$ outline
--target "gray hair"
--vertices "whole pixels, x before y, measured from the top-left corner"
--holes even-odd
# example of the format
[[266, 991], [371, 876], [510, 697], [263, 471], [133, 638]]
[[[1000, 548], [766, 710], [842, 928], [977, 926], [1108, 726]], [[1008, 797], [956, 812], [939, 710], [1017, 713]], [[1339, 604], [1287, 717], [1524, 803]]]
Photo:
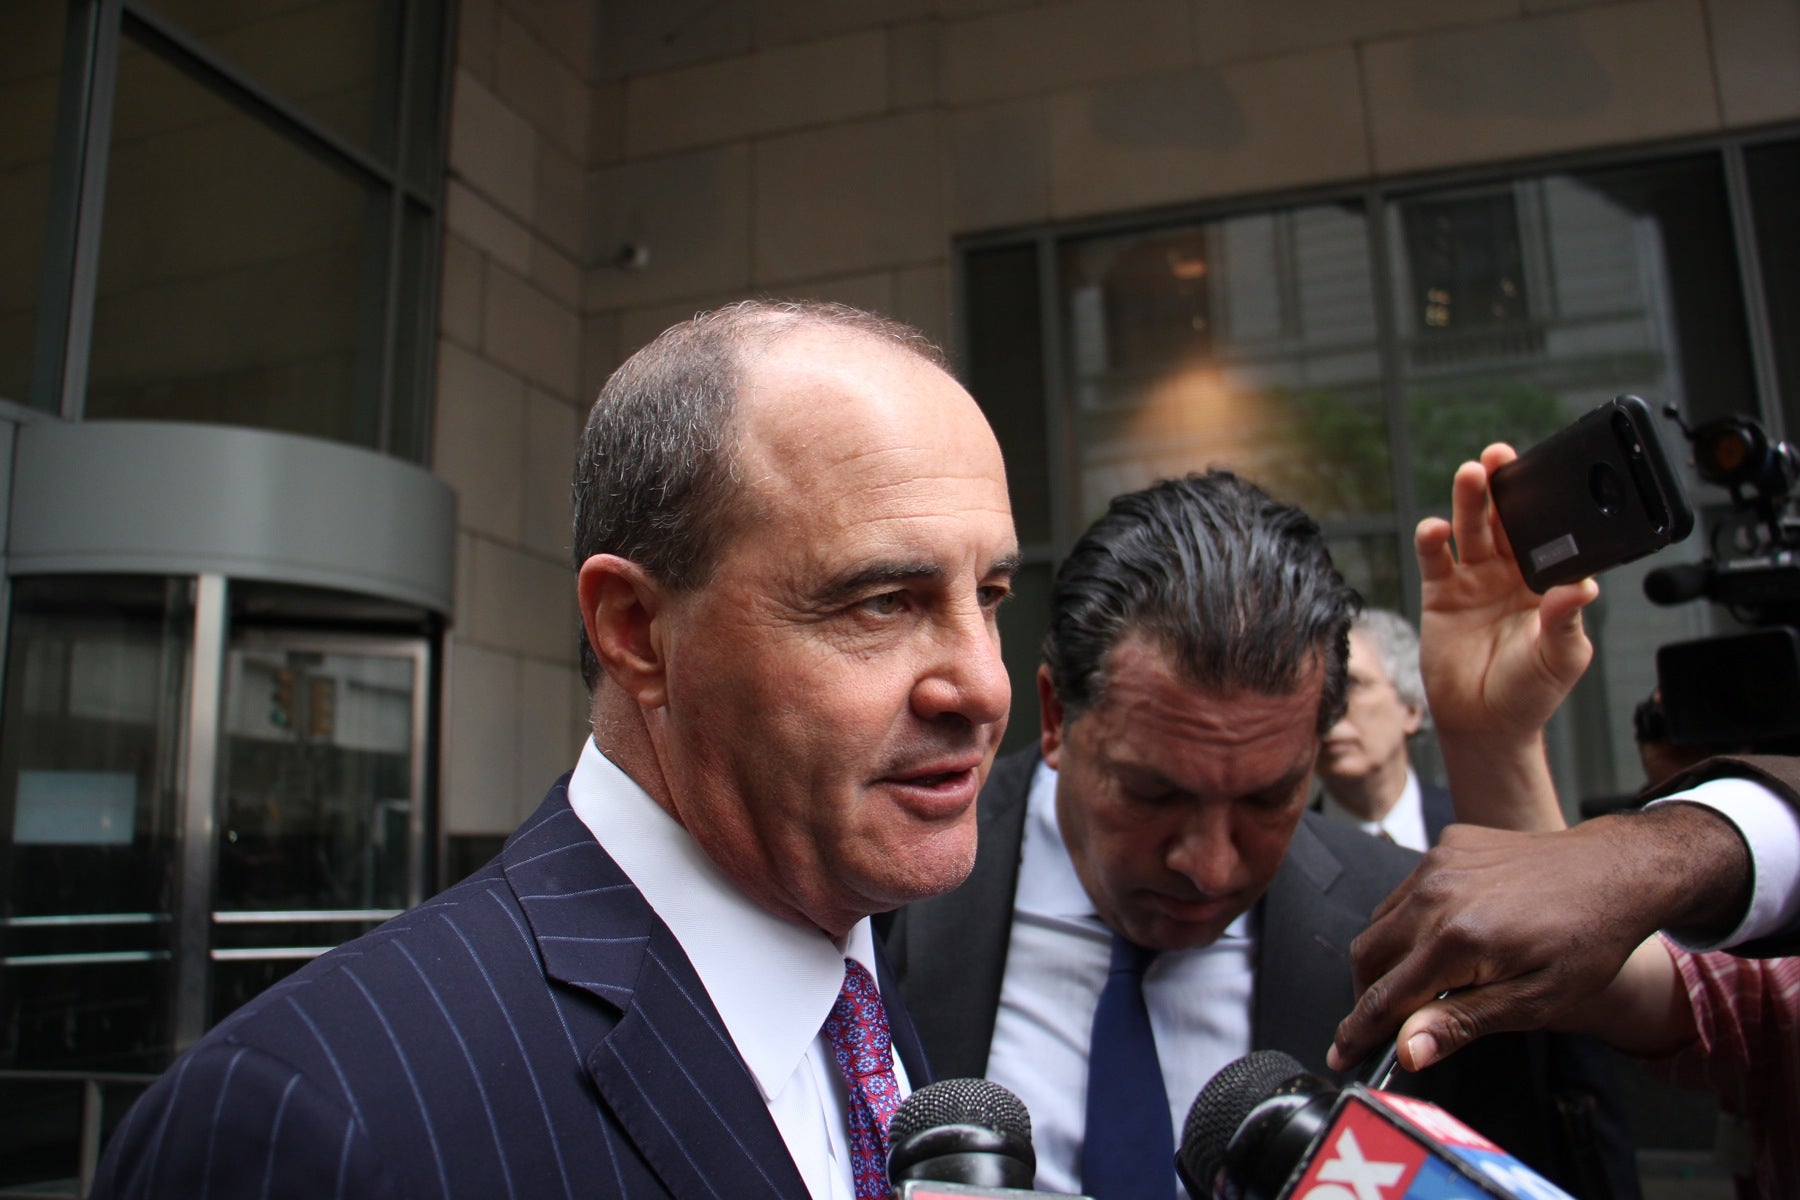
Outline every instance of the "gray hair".
[[[946, 370], [944, 353], [919, 331], [901, 322], [841, 304], [804, 301], [747, 300], [700, 314], [668, 329], [631, 356], [605, 383], [588, 416], [574, 466], [572, 559], [576, 568], [596, 554], [613, 554], [637, 563], [668, 588], [683, 592], [706, 584], [722, 550], [745, 516], [735, 416], [744, 373], [754, 354], [802, 327], [832, 329], [872, 336]], [[590, 692], [599, 680], [600, 666], [584, 636], [580, 640], [582, 674]]]
[[1320, 529], [1301, 509], [1280, 502], [1228, 471], [1217, 469], [1168, 480], [1112, 499], [1108, 511], [1082, 535], [1058, 569], [1051, 596], [1051, 618], [1042, 653], [1067, 720], [1073, 720], [1104, 696], [1106, 656], [1127, 634], [1142, 634], [1171, 654], [1184, 676], [1199, 688], [1251, 690], [1268, 696], [1290, 693], [1317, 660], [1325, 670], [1317, 723], [1321, 734], [1340, 718], [1345, 708], [1348, 631], [1362, 600], [1335, 569]]
[[1386, 609], [1368, 609], [1353, 622], [1352, 631], [1363, 635], [1374, 650], [1382, 668], [1403, 703], [1418, 709], [1422, 713], [1421, 733], [1431, 727], [1430, 713], [1419, 665], [1420, 644], [1418, 634], [1413, 625], [1401, 614]]

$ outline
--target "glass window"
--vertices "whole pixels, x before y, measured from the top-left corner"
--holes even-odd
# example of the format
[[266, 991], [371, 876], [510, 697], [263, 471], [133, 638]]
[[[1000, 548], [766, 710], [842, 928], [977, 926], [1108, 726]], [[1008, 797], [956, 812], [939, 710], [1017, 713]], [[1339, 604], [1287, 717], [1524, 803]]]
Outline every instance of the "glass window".
[[186, 704], [192, 623], [188, 580], [108, 578], [104, 580], [30, 579], [16, 580], [5, 680], [5, 722], [0, 724], [0, 1048], [0, 1067], [158, 1071], [167, 1061], [171, 1039], [172, 966], [169, 952], [177, 838], [177, 776]]
[[388, 193], [352, 179], [141, 47], [127, 43], [121, 50], [86, 412], [89, 418], [192, 420], [261, 427], [374, 446], [379, 436]]
[[50, 195], [60, 73], [67, 16], [62, 0], [12, 0], [0, 6], [0, 398], [24, 404], [28, 400], [46, 236], [50, 218]]
[[963, 350], [964, 379], [994, 428], [1004, 452], [1017, 533], [1022, 543], [1047, 543], [1053, 538], [1049, 440], [1047, 431], [1042, 322], [1039, 310], [1040, 285], [1035, 242], [970, 253], [964, 268], [969, 328], [968, 344]]
[[1077, 472], [1077, 528], [1098, 516], [1110, 496], [1211, 464], [1228, 466], [1323, 519], [1386, 514], [1393, 506], [1366, 221], [1359, 206], [1319, 205], [1232, 217], [1157, 232], [1083, 238], [1066, 243], [1061, 254], [1063, 321]]
[[[1722, 163], [1716, 154], [1655, 163], [1499, 181], [1486, 186], [1410, 193], [1392, 205], [1395, 291], [1415, 501], [1422, 510], [1447, 513], [1453, 470], [1489, 442], [1503, 439], [1523, 449], [1619, 392], [1639, 393], [1655, 408], [1672, 403], [1691, 420], [1756, 409], [1757, 401]], [[1701, 557], [1698, 538], [1691, 544], [1611, 572], [1603, 582], [1604, 598], [1586, 622], [1598, 648], [1594, 668], [1561, 717], [1559, 777], [1567, 800], [1633, 790], [1641, 780], [1630, 718], [1635, 705], [1654, 689], [1654, 647], [1702, 632], [1706, 617], [1697, 607], [1658, 609], [1642, 596], [1641, 577], [1657, 564]], [[1684, 465], [1689, 457], [1674, 423], [1663, 425], [1673, 460]], [[1690, 472], [1689, 491], [1703, 499]]]
[[1748, 149], [1744, 154], [1753, 211], [1753, 224], [1777, 371], [1787, 439], [1800, 438], [1800, 227], [1794, 220], [1794, 199], [1800, 195], [1800, 141], [1793, 140]]
[[201, 0], [142, 0], [145, 6], [163, 16], [258, 83], [357, 146], [390, 163], [396, 146], [400, 25], [400, 0]]

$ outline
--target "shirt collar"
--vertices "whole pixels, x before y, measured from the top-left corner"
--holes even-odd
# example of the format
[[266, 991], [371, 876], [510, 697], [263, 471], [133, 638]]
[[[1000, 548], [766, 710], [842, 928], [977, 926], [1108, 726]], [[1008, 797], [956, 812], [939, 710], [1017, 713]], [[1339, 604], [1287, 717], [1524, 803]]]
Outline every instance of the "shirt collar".
[[708, 858], [686, 830], [633, 780], [599, 751], [588, 738], [567, 789], [571, 807], [674, 935], [698, 975], [766, 1101], [777, 1094], [800, 1065], [842, 989], [845, 957], [854, 958], [875, 975], [873, 937], [867, 918], [855, 924], [842, 950], [823, 932], [786, 921], [755, 903]]
[[1384, 817], [1378, 821], [1369, 820], [1339, 804], [1329, 792], [1321, 789], [1321, 811], [1324, 815], [1351, 823], [1372, 835], [1385, 835], [1396, 844], [1422, 852], [1430, 848], [1423, 815], [1420, 785], [1415, 772], [1409, 766], [1402, 792]]

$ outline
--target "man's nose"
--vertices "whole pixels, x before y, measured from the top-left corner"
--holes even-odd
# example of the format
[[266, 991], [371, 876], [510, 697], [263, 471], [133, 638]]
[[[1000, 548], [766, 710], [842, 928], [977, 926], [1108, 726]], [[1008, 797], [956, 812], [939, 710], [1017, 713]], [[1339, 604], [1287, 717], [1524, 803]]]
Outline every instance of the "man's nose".
[[1209, 895], [1219, 895], [1236, 889], [1240, 885], [1241, 859], [1232, 837], [1229, 804], [1202, 803], [1169, 844], [1165, 859], [1166, 866], [1186, 878], [1199, 890]]
[[1004, 721], [1010, 709], [1011, 686], [1000, 651], [999, 633], [990, 612], [978, 609], [949, 615], [940, 625], [930, 651], [930, 659], [913, 689], [914, 713], [927, 720], [955, 714], [980, 727]]

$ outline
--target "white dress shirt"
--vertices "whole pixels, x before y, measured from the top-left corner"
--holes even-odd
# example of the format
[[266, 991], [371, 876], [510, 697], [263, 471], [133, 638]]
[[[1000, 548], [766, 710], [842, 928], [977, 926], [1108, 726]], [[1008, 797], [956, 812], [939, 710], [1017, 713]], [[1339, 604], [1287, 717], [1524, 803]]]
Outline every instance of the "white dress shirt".
[[1430, 848], [1422, 807], [1421, 789], [1415, 773], [1409, 766], [1403, 791], [1389, 810], [1380, 820], [1371, 821], [1339, 804], [1328, 791], [1322, 791], [1321, 811], [1326, 816], [1354, 824], [1373, 836], [1385, 836], [1396, 844], [1423, 853]]
[[[749, 899], [704, 853], [684, 829], [635, 782], [602, 754], [589, 738], [567, 788], [571, 807], [675, 936], [695, 970], [750, 1071], [814, 1200], [853, 1200], [854, 1190], [847, 1139], [847, 1093], [822, 1026], [843, 985], [846, 956], [876, 974], [872, 932], [867, 918], [855, 924], [842, 948], [824, 933], [783, 920]], [[903, 1097], [911, 1088], [897, 1054], [893, 1064]]]
[[[1079, 1194], [1089, 1040], [1095, 1009], [1109, 969], [1111, 936], [1079, 882], [1059, 832], [1054, 803], [1056, 772], [1040, 761], [1031, 784], [1013, 922], [999, 1007], [987, 1068], [987, 1077], [1019, 1094], [1031, 1114], [1039, 1190]], [[1158, 955], [1145, 974], [1145, 996], [1169, 1102], [1171, 1127], [1176, 1140], [1194, 1097], [1218, 1070], [1250, 1049], [1250, 1009], [1254, 988], [1254, 920], [1245, 913], [1212, 946]], [[1183, 1195], [1171, 1165], [1170, 1196]]]
[[1702, 944], [1671, 938], [1688, 949], [1698, 951], [1722, 949], [1791, 929], [1800, 917], [1800, 816], [1793, 807], [1760, 783], [1740, 778], [1719, 778], [1653, 802], [1657, 804], [1685, 801], [1712, 808], [1734, 824], [1748, 846], [1753, 868], [1752, 898], [1742, 922], [1722, 939]]

